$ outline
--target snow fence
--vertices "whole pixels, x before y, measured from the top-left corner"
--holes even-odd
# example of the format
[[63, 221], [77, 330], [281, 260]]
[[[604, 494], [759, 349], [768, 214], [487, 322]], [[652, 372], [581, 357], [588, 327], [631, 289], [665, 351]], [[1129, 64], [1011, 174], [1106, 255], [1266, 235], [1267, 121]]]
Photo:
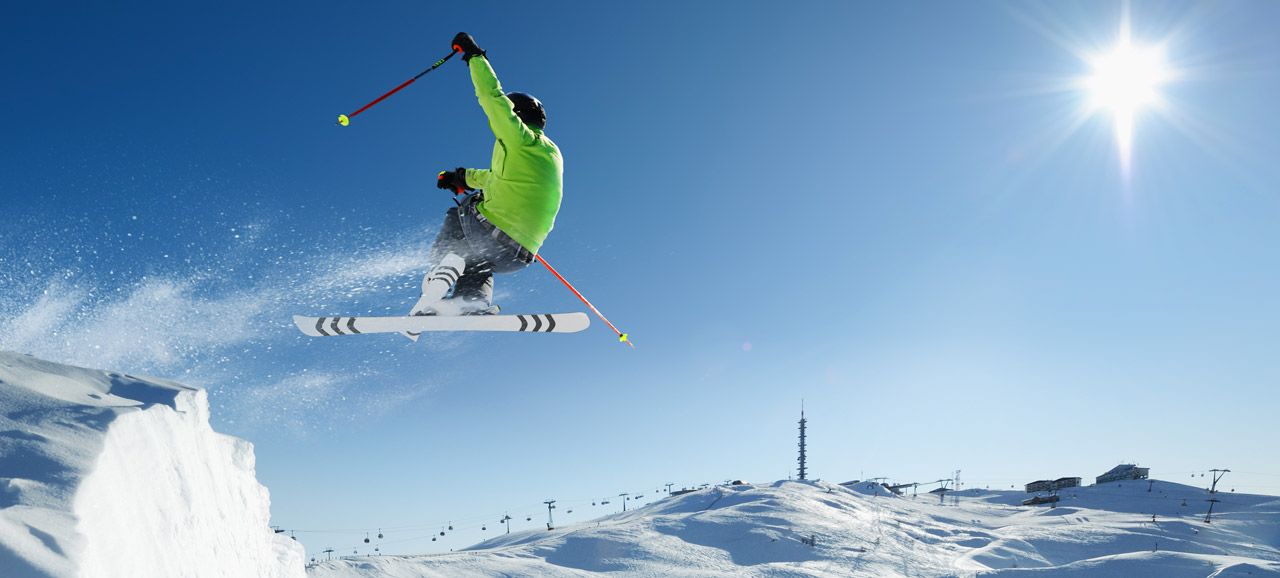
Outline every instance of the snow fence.
[[7, 352], [0, 352], [0, 577], [231, 577], [304, 578], [304, 552], [300, 545], [269, 528], [269, 493], [256, 479], [252, 444], [212, 431], [206, 391], [169, 382], [65, 366]]

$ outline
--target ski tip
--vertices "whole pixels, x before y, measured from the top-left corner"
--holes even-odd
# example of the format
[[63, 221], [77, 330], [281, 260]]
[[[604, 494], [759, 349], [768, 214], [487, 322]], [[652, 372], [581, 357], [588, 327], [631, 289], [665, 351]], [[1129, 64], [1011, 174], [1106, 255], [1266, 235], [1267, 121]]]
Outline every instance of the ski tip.
[[293, 322], [298, 329], [303, 333], [310, 336], [321, 336], [314, 328], [315, 318], [297, 315], [293, 315], [292, 318]]
[[338, 117], [337, 124], [345, 127], [349, 125], [350, 120], [348, 116], [344, 114], [340, 114]]

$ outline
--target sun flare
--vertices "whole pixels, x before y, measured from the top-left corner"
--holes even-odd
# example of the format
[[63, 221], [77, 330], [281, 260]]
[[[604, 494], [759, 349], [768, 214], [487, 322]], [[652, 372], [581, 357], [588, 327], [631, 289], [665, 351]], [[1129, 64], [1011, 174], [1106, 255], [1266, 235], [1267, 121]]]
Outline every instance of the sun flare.
[[1124, 41], [1111, 52], [1100, 56], [1092, 62], [1093, 74], [1089, 79], [1088, 84], [1094, 106], [1118, 112], [1124, 111], [1133, 112], [1141, 107], [1155, 103], [1158, 97], [1157, 90], [1167, 77], [1167, 67], [1161, 50], [1153, 47], [1139, 47]]
[[1151, 46], [1136, 45], [1130, 41], [1126, 21], [1120, 41], [1109, 51], [1092, 56], [1089, 60], [1092, 71], [1085, 81], [1085, 87], [1089, 94], [1089, 109], [1094, 112], [1109, 112], [1113, 119], [1113, 125], [1122, 165], [1127, 173], [1132, 151], [1135, 119], [1143, 109], [1159, 105], [1161, 101], [1159, 90], [1172, 76], [1166, 61], [1163, 48], [1157, 45]]

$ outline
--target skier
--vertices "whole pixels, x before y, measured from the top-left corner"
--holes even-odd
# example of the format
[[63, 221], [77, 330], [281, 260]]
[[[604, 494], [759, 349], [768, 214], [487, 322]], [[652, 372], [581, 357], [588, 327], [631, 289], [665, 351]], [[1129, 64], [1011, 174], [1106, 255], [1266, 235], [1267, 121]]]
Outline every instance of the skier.
[[406, 316], [292, 316], [293, 324], [304, 334], [315, 337], [399, 333], [415, 340], [423, 332], [480, 331], [484, 332], [573, 333], [588, 329], [591, 320], [584, 312], [501, 315], [493, 300], [493, 274], [517, 271], [537, 260], [618, 335], [619, 341], [634, 347], [627, 335], [616, 328], [581, 293], [537, 253], [553, 227], [562, 199], [563, 161], [558, 147], [544, 133], [547, 117], [540, 101], [525, 93], [504, 93], [485, 53], [468, 33], [458, 33], [453, 40], [450, 53], [423, 71], [349, 115], [338, 115], [338, 126], [349, 126], [351, 119], [444, 64], [459, 52], [469, 69], [479, 103], [496, 138], [489, 169], [458, 169], [438, 173], [437, 186], [457, 194], [473, 191], [449, 211], [427, 257], [434, 265], [423, 280], [421, 297]]
[[[563, 163], [559, 147], [544, 134], [547, 118], [542, 104], [535, 97], [519, 92], [504, 93], [487, 56], [471, 35], [460, 31], [451, 42], [469, 68], [478, 100], [496, 139], [489, 168], [442, 170], [437, 177], [437, 187], [459, 194], [477, 190], [448, 211], [428, 258], [435, 265], [423, 279], [422, 295], [411, 311], [411, 315], [495, 315], [500, 309], [493, 301], [493, 274], [514, 272], [530, 265], [552, 228], [561, 203]], [[412, 339], [418, 334], [406, 333]]]

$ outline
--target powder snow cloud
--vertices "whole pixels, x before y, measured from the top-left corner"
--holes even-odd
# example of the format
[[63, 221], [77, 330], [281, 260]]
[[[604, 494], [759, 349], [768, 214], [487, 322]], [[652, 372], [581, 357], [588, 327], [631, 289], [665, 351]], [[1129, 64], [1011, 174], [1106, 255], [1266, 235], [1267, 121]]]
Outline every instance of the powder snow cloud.
[[[21, 352], [65, 363], [176, 378], [211, 389], [215, 403], [230, 410], [227, 419], [249, 429], [269, 427], [304, 436], [310, 423], [332, 423], [337, 416], [348, 419], [376, 416], [428, 392], [431, 386], [400, 381], [371, 367], [340, 371], [327, 367], [263, 370], [291, 349], [307, 346], [289, 321], [292, 314], [354, 307], [358, 311], [409, 305], [415, 297], [421, 274], [426, 267], [427, 239], [417, 237], [360, 251], [337, 251], [256, 270], [253, 282], [234, 284], [205, 272], [168, 271], [113, 287], [67, 271], [49, 271], [40, 279], [29, 280], [25, 297], [15, 290], [0, 305], [0, 349]], [[347, 396], [351, 388], [368, 388], [371, 382], [379, 387], [379, 396]], [[235, 255], [225, 269], [249, 269], [244, 256]], [[359, 403], [339, 405], [345, 397], [360, 398]]]

